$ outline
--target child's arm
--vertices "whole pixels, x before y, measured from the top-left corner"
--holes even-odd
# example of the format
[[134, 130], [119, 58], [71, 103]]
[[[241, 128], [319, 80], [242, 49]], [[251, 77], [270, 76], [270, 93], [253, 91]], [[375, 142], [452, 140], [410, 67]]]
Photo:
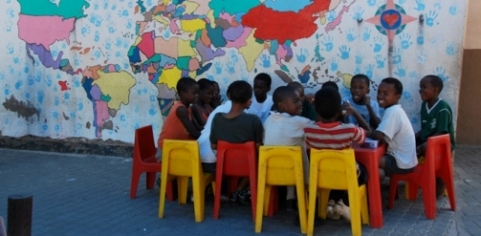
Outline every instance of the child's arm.
[[372, 107], [371, 105], [371, 101], [369, 96], [365, 96], [364, 100], [364, 104], [365, 104], [368, 110], [370, 118], [369, 122], [372, 127], [377, 128], [380, 122], [379, 113], [379, 107]]
[[202, 112], [200, 107], [196, 104], [194, 105], [192, 105], [191, 108], [193, 117], [199, 126], [202, 127], [205, 125], [206, 121], [202, 115]]
[[381, 132], [376, 130], [372, 130], [369, 134], [368, 137], [372, 139], [378, 140], [382, 142], [384, 141], [385, 135], [385, 134]]
[[[178, 109], [177, 107], [176, 114], [177, 116], [180, 120], [185, 128], [194, 139], [196, 139], [200, 136], [200, 132], [195, 126], [189, 117], [188, 112], [186, 107], [182, 106], [181, 105]], [[181, 131], [180, 131], [178, 132], [183, 132]]]
[[345, 109], [346, 111], [345, 117], [348, 117], [349, 115], [353, 115], [357, 121], [360, 127], [364, 128], [368, 133], [371, 130], [369, 125], [366, 121], [359, 113], [356, 109], [354, 109], [350, 103], [344, 103], [342, 106], [344, 111]]

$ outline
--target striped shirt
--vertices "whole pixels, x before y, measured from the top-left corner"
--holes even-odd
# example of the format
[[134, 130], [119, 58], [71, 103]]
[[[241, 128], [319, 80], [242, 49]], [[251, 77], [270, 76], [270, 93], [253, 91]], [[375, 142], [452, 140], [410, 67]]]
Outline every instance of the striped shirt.
[[306, 137], [306, 144], [311, 147], [317, 149], [341, 149], [350, 148], [352, 143], [353, 142], [362, 144], [365, 140], [366, 136], [365, 131], [361, 128], [353, 124], [347, 124], [339, 122], [327, 123], [318, 122], [315, 124], [309, 125], [304, 128], [305, 133]]

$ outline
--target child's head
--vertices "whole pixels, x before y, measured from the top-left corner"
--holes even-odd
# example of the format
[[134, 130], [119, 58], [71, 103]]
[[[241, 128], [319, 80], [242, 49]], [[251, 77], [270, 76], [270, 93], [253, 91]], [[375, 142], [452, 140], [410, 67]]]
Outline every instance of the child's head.
[[353, 101], [357, 103], [361, 103], [365, 97], [370, 91], [369, 86], [370, 88], [370, 80], [366, 75], [362, 74], [357, 74], [352, 77], [350, 85], [350, 90]]
[[341, 103], [341, 97], [338, 91], [331, 87], [327, 87], [325, 88], [321, 88], [315, 95], [315, 100], [314, 104], [316, 112], [318, 113], [322, 120], [333, 121], [337, 121], [339, 116], [342, 112]]
[[248, 108], [252, 102], [251, 101], [253, 91], [252, 90], [252, 86], [248, 83], [244, 81], [235, 81], [229, 85], [227, 92], [227, 94], [229, 98], [232, 102], [234, 104], [241, 104], [245, 105], [245, 108]]
[[197, 82], [199, 86], [199, 100], [202, 104], [206, 104], [210, 103], [214, 95], [215, 89], [215, 88], [213, 84], [210, 80], [203, 78], [201, 80], [200, 78]]
[[198, 98], [199, 86], [195, 80], [191, 78], [187, 77], [182, 77], [177, 83], [176, 89], [180, 98], [181, 102], [187, 105], [191, 104], [196, 102], [197, 98]]
[[421, 96], [421, 99], [426, 102], [431, 101], [436, 101], [443, 88], [443, 83], [442, 79], [438, 76], [434, 75], [428, 75], [424, 77], [423, 77], [420, 82], [420, 88], [419, 92]]
[[287, 84], [287, 86], [292, 88], [296, 90], [299, 95], [301, 102], [303, 102], [305, 98], [304, 88], [301, 83], [297, 82], [291, 82]]
[[289, 86], [280, 86], [274, 91], [273, 95], [274, 109], [278, 111], [279, 112], [283, 112], [287, 113], [291, 115], [300, 115], [302, 112], [302, 102], [298, 93], [295, 89]]
[[264, 100], [267, 95], [267, 92], [269, 92], [271, 87], [272, 80], [270, 76], [271, 75], [269, 75], [265, 73], [260, 73], [256, 75], [254, 79], [254, 87], [253, 85], [254, 94], [257, 100]]
[[339, 87], [338, 87], [337, 83], [336, 83], [333, 81], [328, 81], [324, 83], [323, 83], [321, 87], [321, 89], [329, 87], [335, 89], [337, 91], [339, 91]]
[[214, 92], [214, 96], [219, 96], [220, 94], [220, 89], [219, 84], [215, 81], [211, 81], [215, 89]]
[[403, 91], [403, 86], [401, 82], [397, 79], [395, 78], [389, 77], [382, 80], [378, 88], [378, 92], [377, 99], [380, 107], [387, 108], [398, 103]]

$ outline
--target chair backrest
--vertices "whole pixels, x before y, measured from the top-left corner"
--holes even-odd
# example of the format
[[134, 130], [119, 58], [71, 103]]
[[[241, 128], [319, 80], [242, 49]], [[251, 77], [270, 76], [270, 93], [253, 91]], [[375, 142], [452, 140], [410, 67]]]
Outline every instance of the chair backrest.
[[[249, 159], [254, 159], [256, 164], [257, 162], [256, 154], [257, 156], [256, 146], [254, 141], [250, 141], [245, 143], [230, 143], [225, 141], [219, 140], [217, 144], [217, 159], [224, 158], [223, 173], [227, 175], [240, 176], [247, 176], [249, 173]], [[257, 171], [257, 164], [255, 170]]]
[[135, 130], [134, 151], [134, 159], [137, 159], [144, 160], [147, 158], [154, 156], [157, 151], [156, 147], [155, 146], [153, 132], [152, 127], [153, 126], [149, 125], [137, 129]]
[[356, 170], [354, 149], [333, 150], [323, 149], [324, 150], [311, 149], [310, 164], [310, 172], [311, 178], [317, 175], [317, 187], [322, 188], [343, 190], [347, 189], [352, 184], [358, 185]]
[[442, 135], [438, 135], [432, 136], [428, 138], [427, 143], [424, 166], [430, 171], [435, 171], [439, 170], [442, 166], [446, 166], [448, 163], [446, 162], [451, 162], [451, 155], [452, 157], [451, 149], [450, 134], [444, 134]]
[[[259, 173], [262, 168], [266, 168], [266, 184], [275, 185], [292, 185], [296, 184], [296, 179], [300, 178], [304, 179], [302, 157], [302, 150], [300, 146], [261, 146], [259, 150]], [[295, 167], [297, 167], [297, 173]]]
[[199, 147], [197, 141], [177, 140], [171, 140], [165, 139], [163, 143], [162, 166], [162, 172], [167, 171], [167, 173], [172, 175], [179, 176], [193, 176], [194, 172], [202, 173], [202, 169], [200, 161]]

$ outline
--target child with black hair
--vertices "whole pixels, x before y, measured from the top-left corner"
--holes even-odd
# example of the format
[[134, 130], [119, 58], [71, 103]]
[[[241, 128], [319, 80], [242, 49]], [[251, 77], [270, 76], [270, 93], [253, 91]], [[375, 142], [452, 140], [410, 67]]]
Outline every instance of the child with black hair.
[[[264, 124], [265, 130], [264, 145], [278, 145], [301, 146], [303, 151], [303, 164], [305, 180], [307, 183], [309, 179], [308, 173], [309, 169], [309, 163], [306, 151], [304, 129], [307, 124], [314, 124], [314, 122], [300, 115], [302, 111], [302, 102], [298, 92], [291, 86], [280, 86], [274, 92], [273, 97], [274, 105], [270, 115], [266, 120]], [[296, 203], [295, 186], [288, 186], [286, 199], [287, 201], [287, 209], [290, 210], [295, 209]]]
[[324, 83], [323, 83], [321, 87], [321, 89], [329, 87], [334, 89], [339, 92], [339, 88], [336, 82], [332, 81], [328, 81]]
[[[315, 111], [314, 107], [309, 99], [306, 99], [305, 93], [304, 92], [304, 88], [301, 83], [297, 82], [291, 82], [286, 85], [296, 90], [299, 95], [300, 99], [302, 103], [302, 111], [300, 115], [300, 116], [305, 117], [313, 121], [316, 121], [317, 115], [316, 111]], [[274, 103], [276, 103], [275, 100], [274, 98]]]
[[371, 81], [366, 75], [362, 74], [357, 74], [352, 77], [350, 85], [350, 89], [351, 97], [343, 105], [343, 110], [346, 110], [345, 116], [346, 122], [355, 124], [359, 125], [358, 120], [362, 118], [367, 121], [370, 127], [377, 128], [380, 122], [379, 107], [378, 103], [374, 100], [371, 100], [369, 94], [370, 89], [369, 89]]
[[193, 116], [199, 126], [203, 128], [206, 122], [209, 115], [213, 110], [210, 104], [212, 100], [215, 90], [215, 88], [212, 82], [204, 78], [197, 80], [199, 87], [199, 96], [197, 102], [191, 106]]
[[[195, 80], [187, 77], [182, 77], [177, 83], [176, 87], [180, 100], [174, 104], [164, 122], [158, 141], [158, 146], [161, 155], [164, 139], [184, 140], [197, 139], [200, 135], [200, 131], [197, 129], [192, 120], [192, 115], [190, 105], [196, 102], [198, 96], [199, 86]], [[161, 159], [160, 155], [159, 159]]]
[[[262, 145], [263, 133], [264, 131], [261, 120], [256, 115], [244, 113], [244, 110], [248, 108], [251, 104], [252, 93], [253, 93], [251, 85], [244, 81], [235, 81], [228, 88], [228, 96], [232, 103], [232, 107], [228, 113], [217, 113], [214, 117], [212, 121], [210, 136], [210, 141], [212, 149], [216, 151], [218, 139], [232, 143], [244, 143], [250, 141], [255, 141], [257, 148]], [[248, 197], [248, 193], [245, 189], [248, 183], [248, 178], [242, 178], [235, 193], [234, 193], [230, 201], [239, 201], [246, 204], [249, 202]]]
[[257, 115], [261, 120], [263, 124], [270, 113], [271, 109], [273, 105], [273, 101], [271, 96], [267, 94], [271, 88], [272, 79], [268, 74], [264, 73], [260, 73], [255, 76], [253, 89], [254, 91], [254, 95], [252, 98], [252, 103], [247, 112], [248, 113]]
[[389, 176], [392, 174], [407, 174], [412, 172], [418, 163], [416, 152], [415, 135], [410, 121], [402, 107], [398, 103], [403, 91], [402, 83], [396, 78], [389, 77], [382, 80], [378, 88], [378, 92], [377, 99], [380, 106], [386, 109], [378, 127], [368, 136], [374, 139], [386, 142], [388, 146], [387, 151], [379, 161], [379, 174], [382, 179], [385, 175]]
[[[338, 118], [342, 116], [341, 99], [339, 92], [332, 88], [328, 87], [320, 90], [315, 95], [315, 108], [319, 116], [320, 121], [313, 125], [309, 125], [304, 129], [306, 137], [306, 142], [311, 148], [320, 149], [342, 149], [351, 148], [352, 142], [363, 144], [367, 133], [364, 129], [353, 124], [341, 123]], [[327, 217], [333, 219], [339, 219], [341, 215], [348, 221], [350, 221], [350, 215], [347, 191], [339, 190], [331, 190], [327, 210]], [[358, 169], [358, 185], [366, 184], [367, 178], [367, 173], [365, 169], [362, 165], [357, 165]]]
[[219, 84], [215, 81], [211, 81], [214, 87], [214, 93], [210, 103], [211, 107], [214, 109], [218, 106], [222, 104], [222, 98], [221, 96]]
[[[439, 95], [443, 88], [443, 81], [439, 76], [433, 75], [427, 75], [421, 79], [419, 92], [422, 100], [420, 115], [421, 115], [421, 130], [416, 133], [416, 146], [417, 144], [416, 152], [418, 156], [422, 160], [425, 154], [426, 150], [427, 139], [432, 136], [449, 133], [451, 144], [451, 149], [455, 150], [455, 145], [454, 128], [452, 111], [448, 103], [440, 98]], [[445, 186], [441, 179], [436, 178], [436, 196], [441, 197], [444, 193]]]

